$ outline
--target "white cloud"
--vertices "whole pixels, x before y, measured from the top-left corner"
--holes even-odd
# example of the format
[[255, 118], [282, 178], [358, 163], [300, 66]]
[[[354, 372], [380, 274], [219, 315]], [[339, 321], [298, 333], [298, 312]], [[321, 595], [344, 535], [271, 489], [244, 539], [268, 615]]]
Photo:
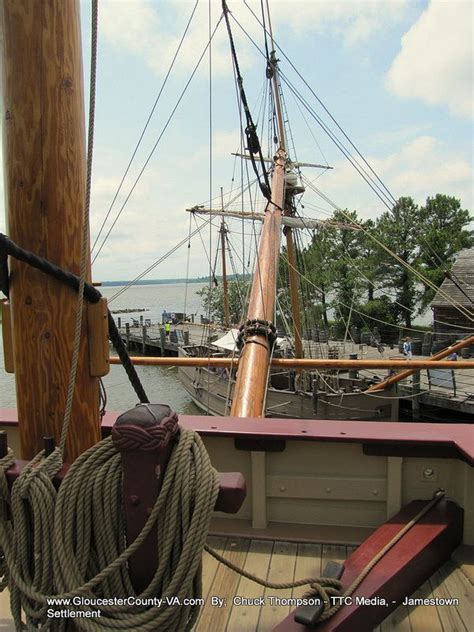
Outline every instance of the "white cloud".
[[[139, 56], [158, 76], [163, 74], [173, 56], [193, 7], [193, 2], [138, 0], [102, 0], [101, 5], [101, 33], [111, 45]], [[282, 30], [290, 28], [297, 35], [327, 31], [348, 46], [360, 44], [389, 27], [401, 19], [408, 5], [407, 0], [386, 1], [374, 0], [349, 0], [326, 2], [280, 0], [272, 4], [272, 23], [277, 41]], [[177, 69], [188, 71], [194, 66], [208, 39], [208, 2], [199, 5], [176, 64]], [[213, 74], [228, 74], [231, 67], [228, 37], [223, 21], [215, 36], [212, 46]], [[251, 37], [262, 45], [262, 29], [242, 1], [228, 2], [232, 15]], [[244, 69], [254, 62], [255, 50], [232, 18], [231, 25], [238, 47], [239, 65]], [[214, 0], [211, 4], [212, 26], [216, 23], [222, 11], [220, 0]], [[261, 18], [260, 1], [250, 0], [248, 3], [257, 17]], [[207, 61], [203, 59], [203, 67], [207, 68]]]
[[[368, 161], [390, 189], [395, 198], [410, 196], [418, 203], [424, 203], [427, 197], [442, 193], [460, 198], [464, 208], [473, 208], [473, 165], [461, 154], [449, 149], [443, 142], [433, 136], [423, 135], [412, 139], [400, 146], [398, 151], [382, 157], [367, 156]], [[320, 188], [342, 208], [356, 209], [363, 217], [375, 217], [386, 209], [346, 160], [335, 164], [334, 173], [326, 176], [320, 183]]]
[[432, 0], [429, 6], [402, 39], [401, 50], [393, 62], [387, 76], [387, 84], [390, 90], [400, 97], [409, 99], [416, 98], [432, 105], [446, 105], [453, 114], [464, 117], [470, 117], [473, 113], [473, 78], [472, 74], [473, 60], [472, 30], [473, 6], [470, 1], [449, 1]]
[[273, 5], [277, 20], [283, 24], [288, 24], [295, 30], [301, 33], [330, 31], [346, 45], [351, 46], [363, 43], [375, 34], [379, 33], [400, 20], [405, 13], [408, 2], [404, 0], [391, 0], [383, 2], [379, 0], [338, 0], [330, 2], [278, 2]]

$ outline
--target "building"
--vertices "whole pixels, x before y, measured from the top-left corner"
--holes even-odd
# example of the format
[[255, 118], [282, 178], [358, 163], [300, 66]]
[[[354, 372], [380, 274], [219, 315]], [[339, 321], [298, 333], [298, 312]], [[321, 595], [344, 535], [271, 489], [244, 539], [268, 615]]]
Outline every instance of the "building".
[[[462, 250], [458, 253], [449, 278], [445, 278], [430, 305], [433, 312], [433, 329], [435, 333], [435, 340], [442, 341], [448, 344], [457, 339], [462, 338], [469, 334], [474, 333], [474, 324], [472, 318], [474, 314], [474, 248]], [[454, 302], [470, 313], [471, 317], [454, 307]], [[448, 297], [453, 301], [449, 302]]]

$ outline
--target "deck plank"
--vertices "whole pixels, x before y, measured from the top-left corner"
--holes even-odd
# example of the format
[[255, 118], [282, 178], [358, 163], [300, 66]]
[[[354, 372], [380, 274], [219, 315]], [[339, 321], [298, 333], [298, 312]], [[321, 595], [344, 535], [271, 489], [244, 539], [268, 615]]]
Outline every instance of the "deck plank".
[[[252, 540], [249, 549], [245, 563], [244, 569], [249, 572], [261, 578], [266, 579], [268, 572], [273, 546], [273, 541]], [[257, 605], [239, 605], [227, 606], [232, 609], [227, 625], [227, 632], [257, 632], [261, 608]], [[264, 594], [264, 588], [260, 585], [246, 578], [241, 577], [236, 592], [236, 596], [243, 597], [249, 599], [262, 597]]]
[[380, 630], [380, 632], [414, 632], [411, 623], [409, 613], [407, 606], [401, 605], [388, 616], [376, 630]]
[[[444, 630], [436, 607], [431, 605], [419, 605], [417, 606], [408, 606], [410, 621], [413, 632], [449, 632]], [[424, 599], [432, 596], [432, 587], [429, 581], [426, 581], [420, 588], [411, 595], [411, 597]]]
[[474, 597], [472, 587], [463, 574], [456, 566], [453, 562], [449, 561], [433, 574], [430, 580], [433, 591], [433, 596], [441, 598], [458, 598], [460, 603], [456, 606], [444, 605], [437, 605], [438, 613], [443, 626], [444, 632], [469, 632], [472, 628], [474, 617]]
[[[267, 579], [271, 581], [280, 583], [293, 581], [296, 562], [297, 547], [296, 543], [282, 542], [275, 541]], [[292, 589], [278, 590], [265, 588], [264, 595], [267, 600], [266, 605], [261, 610], [258, 625], [258, 632], [269, 632], [289, 614], [290, 610], [290, 606], [271, 604], [267, 601], [270, 596], [275, 596], [281, 598], [287, 598], [291, 597]]]
[[[297, 546], [297, 553], [294, 577], [295, 580], [321, 576], [321, 566], [322, 546], [318, 544], [299, 543]], [[292, 597], [302, 597], [309, 589], [308, 585], [297, 587], [292, 590]]]
[[[219, 564], [212, 583], [211, 587], [208, 592], [208, 597], [205, 605], [203, 609], [198, 623], [194, 629], [198, 632], [222, 632], [226, 629], [227, 623], [231, 610], [230, 605], [235, 594], [240, 579], [240, 575], [224, 566], [223, 564]], [[223, 555], [230, 561], [239, 566], [244, 566], [250, 542], [244, 539], [229, 538], [226, 545]], [[226, 603], [224, 607], [212, 606], [210, 599], [213, 595], [225, 599]]]

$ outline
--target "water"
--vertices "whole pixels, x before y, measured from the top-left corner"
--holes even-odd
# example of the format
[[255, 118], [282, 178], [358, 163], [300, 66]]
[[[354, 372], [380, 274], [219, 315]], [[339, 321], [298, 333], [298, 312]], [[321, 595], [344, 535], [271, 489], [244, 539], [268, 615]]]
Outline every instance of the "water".
[[[145, 318], [150, 318], [153, 322], [160, 321], [162, 310], [184, 312], [185, 283], [172, 284], [137, 286], [130, 288], [119, 297], [111, 302], [110, 310], [145, 308], [150, 311], [120, 314], [123, 323], [141, 315]], [[140, 366], [136, 369], [151, 402], [169, 404], [177, 413], [190, 414], [198, 414], [198, 410], [178, 380], [177, 368]], [[107, 394], [107, 411], [124, 411], [138, 404], [137, 396], [130, 385], [124, 369], [120, 366], [114, 365], [103, 381]], [[16, 401], [14, 376], [5, 372], [3, 356], [3, 340], [0, 334], [0, 408], [16, 408]], [[196, 291], [202, 288], [202, 284], [193, 283], [188, 285], [186, 313], [199, 315], [202, 311], [200, 297], [196, 296]], [[111, 298], [121, 287], [107, 286], [99, 288], [104, 297]]]

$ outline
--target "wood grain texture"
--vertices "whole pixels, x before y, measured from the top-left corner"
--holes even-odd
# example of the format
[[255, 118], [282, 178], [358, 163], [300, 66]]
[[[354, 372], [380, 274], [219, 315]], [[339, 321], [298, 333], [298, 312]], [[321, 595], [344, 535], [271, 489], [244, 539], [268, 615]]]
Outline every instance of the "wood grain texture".
[[[281, 210], [284, 204], [284, 166], [285, 162], [284, 151], [278, 150], [272, 183], [272, 200], [276, 203], [269, 203], [265, 214], [248, 308], [247, 319], [261, 319], [270, 321], [274, 319], [277, 270], [281, 228]], [[266, 335], [254, 335], [247, 338], [241, 353], [231, 412], [232, 417], [262, 417], [268, 376], [268, 366], [270, 359], [270, 349]]]
[[[3, 0], [0, 10], [3, 48], [3, 127], [7, 223], [9, 236], [22, 247], [48, 259], [58, 265], [77, 274], [79, 270], [85, 190], [85, 142], [79, 7], [78, 0]], [[63, 418], [72, 354], [74, 323], [77, 300], [76, 293], [54, 280], [22, 263], [11, 260], [11, 297], [18, 411], [23, 458], [31, 458], [41, 449], [43, 435], [54, 435], [58, 441]], [[86, 309], [84, 308], [81, 349], [71, 423], [65, 458], [70, 461], [99, 440], [98, 379], [90, 377]]]

